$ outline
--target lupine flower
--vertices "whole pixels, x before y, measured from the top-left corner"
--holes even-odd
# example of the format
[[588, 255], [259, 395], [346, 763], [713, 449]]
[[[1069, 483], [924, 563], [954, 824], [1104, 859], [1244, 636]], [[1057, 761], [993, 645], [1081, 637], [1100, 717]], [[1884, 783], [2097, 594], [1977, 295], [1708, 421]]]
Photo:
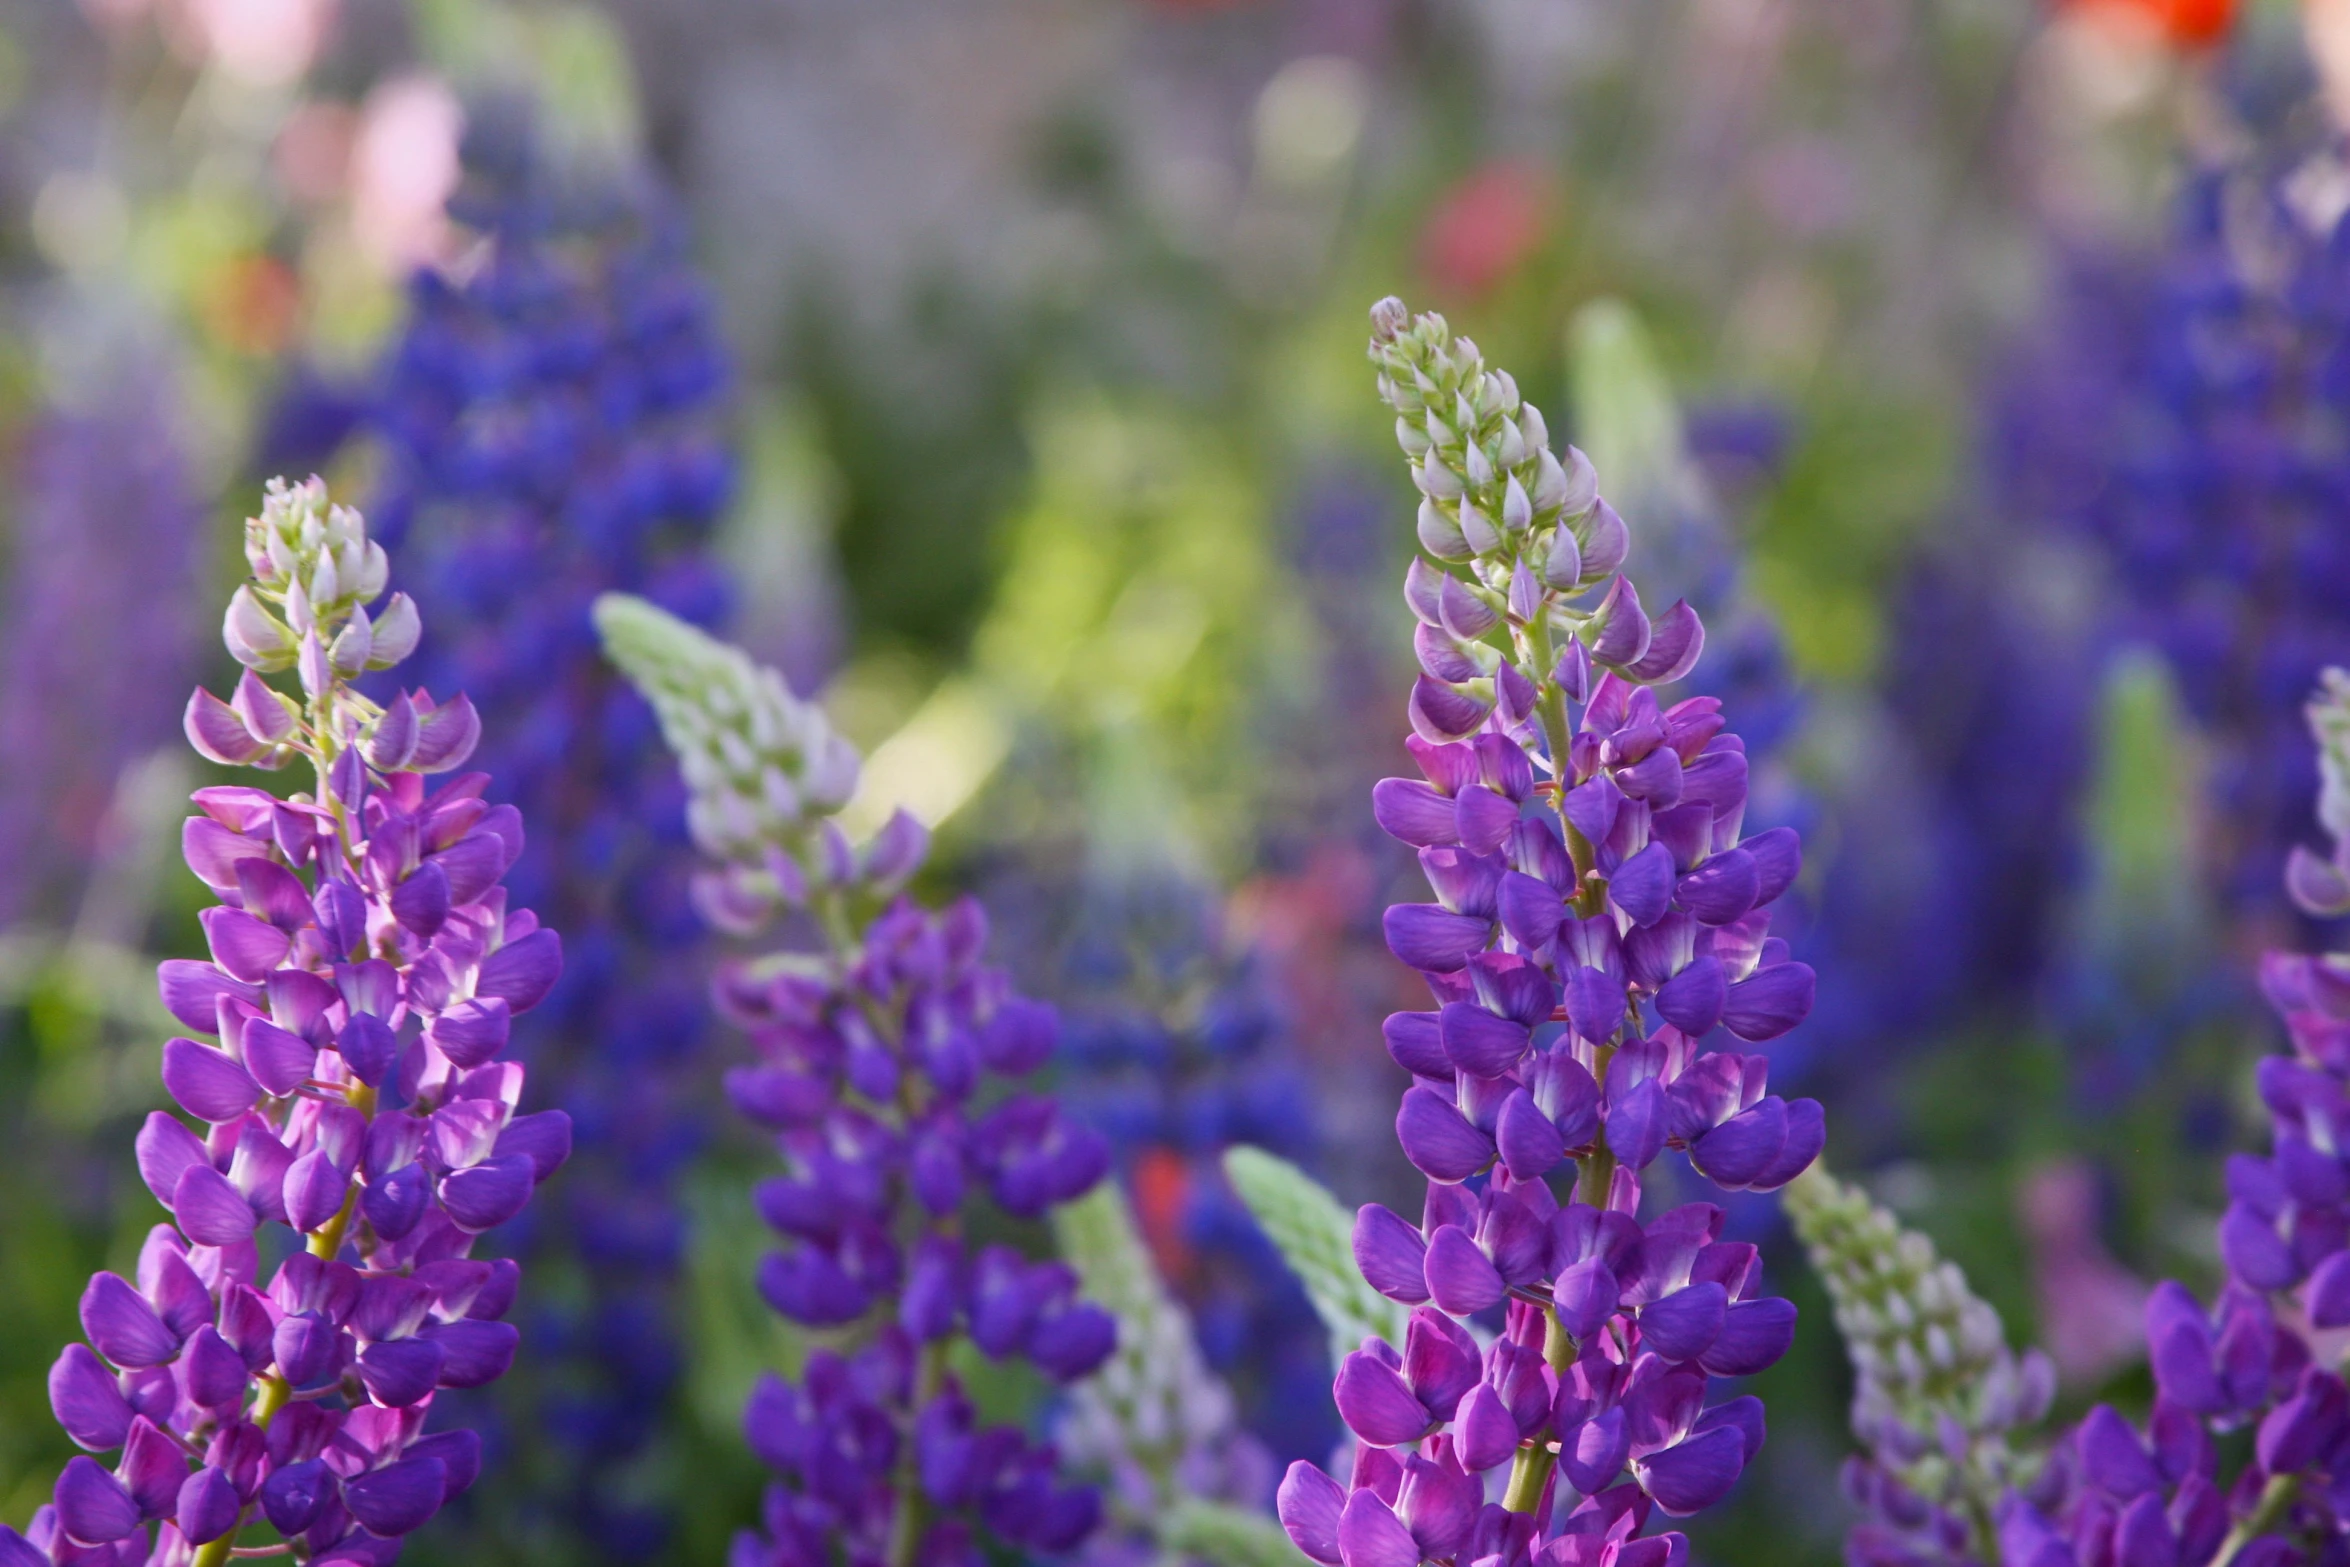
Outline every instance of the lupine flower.
[[708, 1009], [691, 957], [703, 939], [684, 892], [691, 865], [675, 779], [648, 714], [601, 657], [588, 609], [600, 591], [637, 591], [705, 624], [719, 617], [728, 597], [709, 545], [731, 483], [723, 435], [728, 374], [710, 302], [658, 191], [607, 172], [558, 173], [522, 118], [476, 124], [452, 215], [479, 243], [463, 274], [420, 271], [408, 287], [408, 316], [359, 420], [383, 458], [375, 520], [398, 573], [438, 607], [415, 664], [427, 682], [467, 690], [490, 730], [483, 761], [498, 780], [492, 798], [527, 812], [536, 831], [511, 875], [517, 891], [571, 934], [573, 960], [564, 984], [519, 1032], [516, 1046], [578, 1118], [580, 1158], [560, 1194], [515, 1240], [521, 1259], [577, 1282], [542, 1306], [546, 1349], [500, 1398], [502, 1433], [554, 1451], [560, 1462], [515, 1468], [496, 1490], [504, 1524], [529, 1537], [559, 1529], [572, 1556], [635, 1560], [660, 1551], [672, 1521], [619, 1481], [660, 1432], [682, 1374], [677, 1295], [685, 1228], [677, 1186], [703, 1141]]
[[1273, 1481], [1270, 1457], [1239, 1425], [1232, 1391], [1202, 1358], [1189, 1315], [1160, 1277], [1123, 1193], [1113, 1181], [1055, 1212], [1053, 1225], [1064, 1256], [1078, 1269], [1087, 1293], [1118, 1318], [1118, 1349], [1097, 1373], [1076, 1385], [1054, 1429], [1072, 1467], [1106, 1476], [1115, 1527], [1102, 1530], [1085, 1554], [1086, 1567], [1134, 1567], [1163, 1560], [1162, 1548], [1174, 1552], [1184, 1514], [1218, 1513], [1225, 1529], [1244, 1530], [1284, 1555], [1288, 1544], [1263, 1510]]
[[608, 594], [595, 609], [610, 655], [652, 702], [690, 788], [689, 824], [713, 865], [696, 883], [699, 907], [723, 931], [752, 935], [789, 910], [807, 915], [819, 944], [727, 968], [715, 986], [719, 1008], [749, 1034], [759, 1061], [726, 1074], [728, 1097], [773, 1138], [784, 1172], [761, 1183], [754, 1203], [785, 1244], [761, 1262], [757, 1287], [777, 1312], [806, 1327], [851, 1330], [854, 1346], [814, 1353], [796, 1384], [769, 1374], [755, 1388], [744, 1420], [749, 1445], [779, 1476], [766, 1493], [763, 1535], [745, 1530], [729, 1557], [735, 1567], [819, 1567], [839, 1559], [898, 1567], [977, 1567], [986, 1541], [1051, 1553], [1078, 1545], [1100, 1520], [1099, 1496], [1062, 1479], [1055, 1452], [1009, 1427], [985, 1427], [948, 1361], [958, 1341], [993, 1361], [1023, 1360], [1061, 1384], [1092, 1373], [1116, 1347], [1114, 1319], [1077, 1298], [1073, 1271], [966, 1238], [965, 1220], [988, 1205], [1017, 1218], [1035, 1218], [1089, 1190], [1108, 1170], [1108, 1148], [1039, 1095], [982, 1096], [994, 1079], [1023, 1077], [1047, 1063], [1058, 1027], [1050, 1009], [1013, 995], [1001, 973], [981, 965], [986, 917], [971, 899], [934, 913], [896, 894], [926, 852], [926, 834], [902, 812], [857, 851], [830, 818], [854, 791], [856, 753], [774, 673], [641, 600]]
[[[2256, 1078], [2274, 1130], [2270, 1156], [2233, 1155], [2226, 1173], [2230, 1200], [2217, 1234], [2228, 1281], [2210, 1309], [2175, 1281], [2156, 1286], [2144, 1314], [2157, 1398], [2143, 1430], [2106, 1405], [2093, 1409], [2069, 1438], [2068, 1486], [2057, 1497], [2009, 1497], [2000, 1519], [2001, 1554], [2016, 1567], [2065, 1567], [2090, 1560], [2132, 1567], [2201, 1567], [2212, 1562], [2269, 1566], [2337, 1560], [2350, 1529], [2350, 1386], [2314, 1350], [2307, 1330], [2350, 1327], [2350, 1186], [2334, 1135], [2350, 1105], [2350, 1005], [2340, 993], [2341, 958], [2271, 952], [2262, 961], [2261, 986], [2285, 1023], [2292, 1050], [2262, 1059]], [[2306, 716], [2321, 745], [2321, 818], [2335, 844], [2326, 857], [2299, 850], [2290, 858], [2287, 892], [2313, 918], [2344, 912], [2337, 888], [2321, 871], [2343, 855], [2338, 806], [2350, 784], [2350, 673], [2329, 668]], [[2240, 1427], [2253, 1431], [2249, 1456], [2233, 1478], [2221, 1476], [2215, 1435]]]
[[1972, 1292], [1957, 1265], [1940, 1259], [1926, 1236], [1903, 1229], [1888, 1211], [1816, 1168], [1788, 1186], [1784, 1200], [1791, 1220], [1828, 1292], [1857, 1377], [1851, 1423], [1868, 1456], [1847, 1460], [1845, 1492], [1865, 1516], [1848, 1535], [1847, 1560], [1854, 1567], [1909, 1567], [1997, 1561], [1993, 1520], [2003, 1495], [2038, 1478], [2037, 1456], [2013, 1449], [2009, 1434], [2043, 1420], [2055, 1391], [2054, 1365], [2036, 1349], [2018, 1358], [2007, 1348], [1997, 1312]]
[[[1745, 1375], [1775, 1363], [1792, 1339], [1794, 1307], [1761, 1293], [1756, 1248], [1719, 1239], [1722, 1209], [1693, 1202], [1640, 1223], [1642, 1172], [1669, 1145], [1723, 1190], [1776, 1190], [1810, 1164], [1823, 1142], [1820, 1106], [1768, 1094], [1766, 1061], [1702, 1045], [1717, 1026], [1748, 1042], [1782, 1035], [1808, 1011], [1814, 979], [1768, 932], [1769, 908], [1799, 869], [1791, 829], [1745, 838], [1746, 757], [1712, 697], [1661, 706], [1653, 687], [1685, 677], [1703, 649], [1702, 627], [1684, 601], [1652, 621], [1619, 567], [1631, 540], [1581, 453], [1553, 454], [1541, 414], [1442, 321], [1387, 299], [1374, 309], [1371, 355], [1419, 490], [1422, 547], [1405, 583], [1422, 671], [1408, 707], [1422, 780], [1388, 779], [1373, 792], [1380, 825], [1418, 849], [1438, 902], [1391, 907], [1384, 923], [1391, 950], [1424, 975], [1439, 1007], [1389, 1018], [1389, 1052], [1414, 1076], [1395, 1123], [1405, 1153], [1430, 1182], [1419, 1224], [1375, 1204], [1359, 1213], [1356, 1256], [1373, 1287], [1415, 1309], [1401, 1349], [1373, 1337], [1341, 1364], [1333, 1391], [1359, 1447], [1346, 1485], [1302, 1462], [1283, 1481], [1280, 1516], [1307, 1556], [1352, 1567], [1474, 1561], [1559, 1567], [1682, 1560], [1680, 1534], [1638, 1538], [1653, 1509], [1684, 1517], [1722, 1499], [1761, 1445], [1764, 1411], [1751, 1395], [1706, 1407], [1708, 1377]], [[1502, 1333], [1483, 1351], [1461, 1322], [1499, 1308]], [[1486, 1504], [1483, 1475], [1508, 1465], [1502, 1502]], [[1548, 1183], [1555, 1171], [1572, 1174], [1564, 1202]]]
[[2340, 462], [2325, 433], [2350, 394], [2336, 367], [2350, 322], [2350, 260], [2331, 209], [2303, 200], [2306, 178], [2332, 167], [2330, 149], [2311, 164], [2274, 168], [2249, 161], [2191, 172], [2183, 179], [2167, 244], [2149, 263], [2077, 260], [2040, 327], [1995, 390], [1990, 471], [2001, 510], [2088, 545], [2103, 573], [2097, 594], [2111, 637], [2161, 650], [2212, 756], [2209, 880], [2240, 911], [2277, 914], [2273, 868], [2301, 834], [2309, 753], [2297, 707], [2322, 666], [2350, 659], [2350, 543], [2332, 522], [2342, 483]]
[[[523, 840], [519, 812], [486, 804], [478, 772], [429, 786], [473, 752], [480, 724], [468, 701], [403, 690], [378, 704], [350, 686], [363, 671], [396, 667], [416, 645], [421, 620], [406, 593], [384, 597], [389, 563], [356, 512], [332, 505], [316, 479], [296, 487], [274, 480], [244, 537], [251, 578], [231, 598], [223, 638], [245, 671], [229, 701], [198, 689], [185, 710], [187, 738], [208, 760], [239, 767], [310, 763], [316, 788], [282, 797], [246, 785], [202, 788], [182, 839], [189, 866], [222, 900], [202, 915], [212, 958], [163, 963], [160, 996], [189, 1034], [162, 1047], [162, 1081], [186, 1117], [155, 1111], [136, 1140], [139, 1172], [172, 1217], [149, 1234], [133, 1280], [99, 1272], [81, 1300], [86, 1342], [68, 1346], [50, 1373], [53, 1407], [68, 1435], [91, 1454], [72, 1458], [26, 1536], [0, 1527], [0, 1561], [219, 1567], [247, 1529], [265, 1524], [310, 1562], [383, 1563], [476, 1474], [480, 1443], [469, 1430], [423, 1431], [437, 1391], [492, 1382], [514, 1358], [516, 1267], [468, 1258], [476, 1236], [515, 1216], [569, 1151], [569, 1120], [559, 1111], [517, 1114], [524, 1069], [502, 1058], [512, 1020], [548, 994], [562, 966], [559, 937], [508, 901], [500, 880]], [[299, 700], [261, 677], [295, 670]], [[262, 1283], [263, 1254], [280, 1255], [294, 1250]]]

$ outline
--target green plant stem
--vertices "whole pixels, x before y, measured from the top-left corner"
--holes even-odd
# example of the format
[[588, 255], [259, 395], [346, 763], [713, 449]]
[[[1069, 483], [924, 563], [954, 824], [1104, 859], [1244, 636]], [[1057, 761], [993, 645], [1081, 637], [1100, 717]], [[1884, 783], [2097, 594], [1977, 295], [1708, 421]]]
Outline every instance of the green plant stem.
[[2250, 1542], [2271, 1529], [2279, 1522], [2299, 1495], [2301, 1477], [2297, 1472], [2271, 1476], [2250, 1513], [2232, 1529], [2212, 1559], [2211, 1567], [2227, 1567]]

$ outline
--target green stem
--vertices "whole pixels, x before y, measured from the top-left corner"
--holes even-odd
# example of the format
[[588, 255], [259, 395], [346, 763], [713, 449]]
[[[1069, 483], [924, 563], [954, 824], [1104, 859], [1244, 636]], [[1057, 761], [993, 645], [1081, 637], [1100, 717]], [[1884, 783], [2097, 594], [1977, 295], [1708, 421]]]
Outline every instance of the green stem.
[[2231, 1530], [2212, 1560], [2211, 1567], [2229, 1567], [2233, 1560], [2252, 1540], [2270, 1531], [2284, 1516], [2299, 1495], [2301, 1476], [2298, 1472], [2274, 1475], [2268, 1481], [2251, 1512]]
[[[889, 1567], [917, 1567], [916, 1553], [927, 1523], [928, 1510], [919, 1480], [916, 1446], [910, 1432], [901, 1435], [901, 1449], [893, 1484], [898, 1500], [885, 1559]], [[946, 1374], [947, 1339], [941, 1338], [926, 1345], [919, 1360], [913, 1406], [917, 1410], [926, 1407], [938, 1394]]]

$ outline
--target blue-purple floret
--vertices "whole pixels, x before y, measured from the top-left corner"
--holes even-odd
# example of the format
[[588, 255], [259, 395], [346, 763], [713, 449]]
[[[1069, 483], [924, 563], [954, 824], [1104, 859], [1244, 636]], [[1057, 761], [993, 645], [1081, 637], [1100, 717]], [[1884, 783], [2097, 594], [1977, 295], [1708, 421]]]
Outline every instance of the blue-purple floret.
[[991, 1092], [1047, 1063], [1058, 1035], [1053, 1009], [1014, 995], [1002, 973], [981, 963], [987, 921], [969, 898], [933, 913], [902, 897], [880, 913], [839, 961], [769, 973], [737, 965], [717, 985], [721, 1010], [749, 1035], [759, 1062], [726, 1075], [735, 1106], [771, 1133], [785, 1168], [753, 1193], [760, 1216], [785, 1242], [758, 1266], [758, 1289], [777, 1312], [807, 1327], [866, 1330], [861, 1348], [817, 1353], [796, 1383], [765, 1375], [745, 1412], [749, 1444], [778, 1474], [764, 1505], [765, 1532], [737, 1537], [734, 1567], [829, 1567], [841, 1547], [852, 1561], [980, 1564], [986, 1540], [1049, 1553], [1078, 1544], [1100, 1520], [1099, 1496], [1060, 1478], [1056, 1455], [1010, 1426], [983, 1426], [944, 1355], [958, 1337], [993, 1361], [1025, 1360], [1060, 1384], [1091, 1374], [1115, 1347], [1115, 1324], [1105, 1311], [1076, 1299], [1076, 1275], [1060, 1262], [1032, 1263], [1010, 1247], [966, 1241], [966, 1222], [984, 1203], [1016, 1218], [1033, 1218], [1088, 1191], [1109, 1169], [1107, 1144], [1038, 1095]]
[[[1762, 1292], [1756, 1248], [1721, 1240], [1722, 1209], [1699, 1202], [1639, 1220], [1643, 1170], [1670, 1146], [1722, 1190], [1774, 1190], [1807, 1167], [1823, 1143], [1820, 1106], [1768, 1094], [1764, 1059], [1704, 1047], [1717, 1028], [1750, 1043], [1782, 1035], [1809, 1011], [1814, 979], [1769, 932], [1769, 908], [1800, 868], [1791, 829], [1745, 838], [1746, 756], [1710, 696], [1662, 706], [1652, 688], [1687, 676], [1704, 643], [1686, 603], [1651, 622], [1618, 565], [1629, 541], [1580, 453], [1550, 454], [1538, 414], [1442, 322], [1387, 300], [1374, 313], [1373, 356], [1424, 497], [1419, 533], [1427, 551], [1467, 574], [1416, 559], [1405, 584], [1423, 673], [1409, 705], [1419, 777], [1378, 784], [1373, 811], [1386, 831], [1415, 847], [1438, 901], [1388, 910], [1388, 945], [1427, 980], [1437, 1007], [1388, 1019], [1388, 1050], [1413, 1077], [1396, 1119], [1402, 1149], [1430, 1183], [1419, 1223], [1372, 1204], [1358, 1215], [1355, 1255], [1372, 1286], [1415, 1309], [1401, 1350], [1374, 1337], [1342, 1362], [1333, 1391], [1358, 1444], [1347, 1484], [1301, 1462], [1283, 1482], [1279, 1510], [1293, 1540], [1315, 1561], [1357, 1567], [1476, 1562], [1501, 1567], [1660, 1567], [1686, 1559], [1682, 1535], [1639, 1536], [1653, 1509], [1685, 1517], [1723, 1498], [1764, 1440], [1763, 1406], [1750, 1396], [1707, 1407], [1708, 1380], [1766, 1369], [1791, 1342], [1794, 1307]], [[1462, 1321], [1497, 1316], [1501, 1335], [1482, 1352]], [[1488, 1476], [1508, 1465], [1501, 1501], [1488, 1501]]]
[[[2179, 1283], [2165, 1280], [2150, 1296], [2144, 1321], [2157, 1398], [2142, 1429], [2102, 1404], [2091, 1412], [2054, 1455], [2048, 1480], [2031, 1495], [2010, 1497], [2001, 1516], [2001, 1551], [2010, 1567], [2209, 1567], [2273, 1567], [2338, 1561], [2350, 1536], [2350, 1389], [2311, 1333], [2350, 1328], [2350, 1175], [2338, 1134], [2350, 1121], [2350, 995], [2342, 956], [2271, 951], [2260, 963], [2261, 988], [2285, 1025], [2290, 1050], [2261, 1060], [2255, 1079], [2273, 1126], [2269, 1156], [2231, 1155], [2218, 1243], [2228, 1278], [2210, 1308]], [[2304, 914], [2331, 919], [2350, 911], [2342, 812], [2344, 772], [2338, 742], [2350, 713], [2350, 676], [2330, 668], [2307, 716], [2325, 751], [2326, 792], [2319, 812], [2335, 841], [2325, 856], [2297, 847], [2289, 859], [2286, 890]], [[2232, 1479], [2222, 1474], [2217, 1437], [2249, 1429], [2250, 1453]]]

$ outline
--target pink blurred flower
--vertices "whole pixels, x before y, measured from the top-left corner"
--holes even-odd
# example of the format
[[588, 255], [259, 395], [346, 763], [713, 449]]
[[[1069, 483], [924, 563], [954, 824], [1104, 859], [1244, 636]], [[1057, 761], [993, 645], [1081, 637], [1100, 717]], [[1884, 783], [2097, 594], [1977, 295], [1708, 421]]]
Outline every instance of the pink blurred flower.
[[451, 89], [437, 78], [414, 76], [387, 81], [369, 94], [351, 150], [349, 176], [354, 236], [363, 254], [386, 275], [399, 277], [418, 265], [445, 258], [451, 241], [444, 205], [460, 179], [459, 144], [464, 115]]
[[2016, 1204], [2030, 1246], [2041, 1341], [2066, 1384], [2091, 1387], [2145, 1352], [2141, 1321], [2149, 1287], [2114, 1259], [2096, 1233], [2096, 1185], [2089, 1165], [2080, 1159], [2061, 1159], [2040, 1167], [2024, 1180]]

